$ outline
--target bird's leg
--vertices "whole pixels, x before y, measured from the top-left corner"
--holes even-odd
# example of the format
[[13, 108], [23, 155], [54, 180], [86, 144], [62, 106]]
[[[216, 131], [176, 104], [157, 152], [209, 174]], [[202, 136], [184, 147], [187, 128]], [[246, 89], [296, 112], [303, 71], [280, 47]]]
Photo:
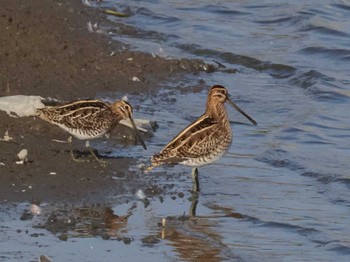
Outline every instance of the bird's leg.
[[199, 184], [198, 170], [197, 167], [194, 167], [192, 170], [192, 191], [194, 192], [198, 192], [200, 191]]
[[[70, 152], [72, 160], [76, 162], [89, 162], [89, 160], [81, 159], [76, 158], [73, 151], [72, 140], [72, 136], [70, 136], [67, 141], [70, 145]], [[102, 165], [105, 165], [105, 162], [101, 160], [99, 160], [95, 153], [93, 151], [90, 145], [89, 141], [86, 141], [86, 146], [89, 150], [90, 153], [97, 162]]]
[[193, 217], [196, 216], [196, 211], [198, 203], [199, 196], [198, 192], [192, 192], [191, 202], [191, 206], [189, 210], [189, 216]]
[[89, 140], [86, 141], [86, 146], [89, 150], [89, 151], [92, 156], [97, 162], [103, 166], [105, 166], [107, 162], [102, 160], [97, 157], [90, 145]]
[[70, 147], [70, 154], [73, 161], [80, 162], [85, 162], [85, 160], [79, 159], [78, 159], [74, 156], [72, 142], [72, 136], [70, 136], [67, 141], [69, 143]]

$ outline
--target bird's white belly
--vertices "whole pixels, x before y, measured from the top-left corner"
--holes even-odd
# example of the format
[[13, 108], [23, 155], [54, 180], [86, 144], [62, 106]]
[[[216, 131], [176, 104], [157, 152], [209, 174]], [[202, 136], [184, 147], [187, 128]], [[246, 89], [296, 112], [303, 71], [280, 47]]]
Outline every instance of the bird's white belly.
[[95, 131], [87, 132], [79, 129], [75, 129], [69, 128], [64, 125], [62, 125], [58, 124], [58, 126], [72, 135], [78, 139], [83, 140], [93, 139], [101, 137], [102, 135], [106, 133], [107, 132], [101, 132]]
[[197, 167], [204, 165], [210, 164], [216, 161], [222, 157], [226, 152], [226, 150], [220, 153], [216, 154], [206, 155], [208, 156], [203, 156], [196, 158], [191, 158], [187, 160], [181, 162], [179, 163], [186, 166]]

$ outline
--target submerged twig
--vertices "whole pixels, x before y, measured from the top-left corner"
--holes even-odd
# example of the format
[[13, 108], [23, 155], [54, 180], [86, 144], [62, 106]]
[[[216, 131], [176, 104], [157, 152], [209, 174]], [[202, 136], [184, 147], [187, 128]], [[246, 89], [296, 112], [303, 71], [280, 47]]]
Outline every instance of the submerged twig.
[[105, 12], [104, 13], [108, 15], [111, 15], [119, 17], [128, 17], [131, 15], [120, 12], [108, 9], [107, 9], [103, 11]]

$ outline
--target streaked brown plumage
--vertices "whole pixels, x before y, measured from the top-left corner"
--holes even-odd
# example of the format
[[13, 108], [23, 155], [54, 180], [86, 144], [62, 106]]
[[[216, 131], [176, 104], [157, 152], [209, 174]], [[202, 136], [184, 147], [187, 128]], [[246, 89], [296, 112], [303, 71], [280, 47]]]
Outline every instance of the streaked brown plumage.
[[199, 191], [198, 172], [197, 167], [214, 162], [222, 156], [227, 151], [231, 144], [232, 140], [232, 133], [229, 121], [224, 104], [227, 102], [256, 125], [257, 123], [229, 99], [227, 90], [224, 86], [215, 85], [210, 90], [208, 96], [205, 113], [181, 132], [157, 154], [151, 158], [151, 166], [146, 169], [146, 172], [162, 164], [181, 164], [193, 167], [192, 175], [193, 177], [193, 191]]
[[38, 114], [40, 118], [50, 123], [58, 126], [68, 132], [75, 137], [82, 140], [86, 140], [98, 138], [111, 131], [122, 119], [126, 119], [130, 120], [143, 147], [147, 149], [137, 129], [132, 116], [132, 107], [128, 102], [121, 100], [111, 104], [98, 100], [92, 99], [80, 100], [71, 102], [63, 105], [53, 106], [47, 106], [38, 110]]

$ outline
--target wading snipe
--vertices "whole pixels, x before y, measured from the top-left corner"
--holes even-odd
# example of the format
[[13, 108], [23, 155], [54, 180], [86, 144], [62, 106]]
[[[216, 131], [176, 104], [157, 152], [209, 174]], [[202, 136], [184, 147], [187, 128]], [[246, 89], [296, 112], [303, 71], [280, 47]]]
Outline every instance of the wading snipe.
[[[141, 137], [138, 131], [132, 116], [133, 111], [131, 106], [128, 102], [121, 100], [122, 101], [117, 101], [111, 104], [97, 100], [90, 99], [86, 100], [80, 100], [57, 106], [47, 106], [38, 110], [38, 114], [40, 118], [65, 130], [75, 137], [81, 140], [88, 140], [98, 138], [111, 131], [122, 119], [126, 119], [130, 121], [144, 149], [146, 149], [146, 146]], [[87, 141], [87, 146], [92, 156], [99, 162], [100, 161], [95, 154]], [[72, 147], [71, 149], [71, 155], [74, 161], [81, 161], [74, 157]], [[72, 137], [67, 140], [71, 144]]]
[[151, 158], [151, 165], [146, 170], [146, 172], [162, 164], [180, 164], [193, 167], [192, 172], [193, 185], [192, 190], [196, 192], [199, 191], [198, 167], [204, 165], [212, 163], [221, 157], [230, 147], [232, 140], [232, 133], [229, 120], [223, 103], [227, 102], [248, 119], [252, 124], [257, 125], [256, 121], [249, 116], [234, 103], [229, 99], [228, 92], [224, 86], [214, 85], [210, 90], [208, 96], [205, 113], [183, 130], [168, 144], [158, 153]]

